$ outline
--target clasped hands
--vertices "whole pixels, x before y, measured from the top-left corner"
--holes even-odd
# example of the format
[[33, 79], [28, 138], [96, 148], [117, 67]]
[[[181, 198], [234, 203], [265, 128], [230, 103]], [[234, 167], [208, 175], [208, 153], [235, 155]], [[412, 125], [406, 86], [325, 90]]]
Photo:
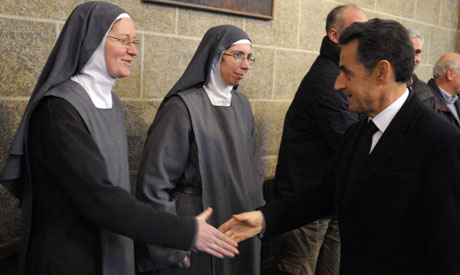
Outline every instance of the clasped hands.
[[[217, 229], [207, 223], [206, 219], [212, 215], [212, 208], [208, 208], [196, 217], [198, 224], [198, 232], [195, 247], [197, 250], [208, 253], [219, 258], [223, 258], [224, 256], [233, 257], [238, 254], [237, 243], [254, 236], [260, 233], [264, 226], [264, 218], [261, 211], [256, 211], [246, 212], [236, 215], [223, 224]], [[187, 268], [190, 264], [184, 263]]]

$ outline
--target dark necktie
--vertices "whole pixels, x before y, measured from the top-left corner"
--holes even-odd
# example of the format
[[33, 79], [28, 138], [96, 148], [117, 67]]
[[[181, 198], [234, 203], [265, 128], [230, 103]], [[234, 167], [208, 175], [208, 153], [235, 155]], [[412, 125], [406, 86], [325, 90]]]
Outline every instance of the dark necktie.
[[361, 130], [358, 143], [356, 145], [353, 155], [352, 161], [350, 167], [349, 181], [353, 182], [356, 180], [359, 174], [362, 174], [362, 170], [367, 159], [371, 148], [373, 134], [379, 130], [375, 125], [371, 119], [368, 122]]

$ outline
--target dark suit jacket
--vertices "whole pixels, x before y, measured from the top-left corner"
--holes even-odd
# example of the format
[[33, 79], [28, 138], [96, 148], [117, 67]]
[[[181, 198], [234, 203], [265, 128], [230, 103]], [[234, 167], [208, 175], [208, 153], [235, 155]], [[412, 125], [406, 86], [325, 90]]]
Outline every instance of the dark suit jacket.
[[410, 85], [409, 85], [414, 92], [422, 101], [424, 103], [430, 108], [435, 109], [435, 99], [433, 93], [431, 89], [426, 83], [419, 79], [415, 72], [412, 76]]
[[460, 192], [460, 132], [450, 124], [424, 105], [412, 92], [403, 106], [384, 133], [369, 157], [362, 171], [361, 178], [351, 184], [347, 184], [347, 180], [350, 162], [363, 122], [359, 122], [351, 126], [344, 138], [344, 143], [330, 172], [325, 175], [324, 184], [318, 185], [315, 190], [306, 190], [290, 200], [277, 201], [262, 208], [266, 221], [265, 237], [287, 231], [312, 221], [335, 210], [338, 211], [342, 243], [341, 258], [341, 274], [460, 274]]
[[282, 138], [279, 152], [275, 178], [275, 185], [282, 197], [289, 197], [305, 189], [311, 189], [321, 182], [321, 176], [333, 159], [342, 138], [349, 127], [358, 120], [358, 115], [349, 111], [347, 99], [342, 92], [334, 90], [334, 84], [339, 72], [339, 62], [340, 48], [326, 36], [323, 39], [319, 55], [302, 81], [290, 106], [285, 118]]

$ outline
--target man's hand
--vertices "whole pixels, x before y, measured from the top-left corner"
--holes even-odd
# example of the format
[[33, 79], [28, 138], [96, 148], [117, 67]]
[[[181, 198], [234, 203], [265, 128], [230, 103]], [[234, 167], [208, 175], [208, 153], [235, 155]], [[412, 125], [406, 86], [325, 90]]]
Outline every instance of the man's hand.
[[237, 243], [212, 226], [207, 223], [206, 219], [210, 217], [212, 213], [212, 208], [208, 208], [196, 217], [198, 221], [198, 234], [195, 246], [196, 249], [210, 254], [219, 258], [223, 258], [225, 256], [229, 257], [233, 257], [240, 252], [237, 249]]
[[219, 231], [224, 232], [228, 236], [237, 242], [240, 242], [244, 240], [254, 236], [258, 234], [263, 230], [264, 224], [264, 219], [263, 215], [261, 211], [252, 211], [250, 212], [245, 212], [237, 215], [233, 215], [233, 217], [219, 227]]

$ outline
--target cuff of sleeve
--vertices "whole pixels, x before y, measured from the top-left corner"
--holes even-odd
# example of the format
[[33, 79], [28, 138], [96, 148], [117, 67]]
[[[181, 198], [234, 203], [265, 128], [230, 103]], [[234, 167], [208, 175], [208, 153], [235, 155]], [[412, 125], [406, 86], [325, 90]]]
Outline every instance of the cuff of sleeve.
[[197, 240], [199, 228], [199, 226], [197, 218], [194, 218], [195, 225], [195, 229], [192, 240], [190, 248], [187, 250], [192, 251], [190, 250], [196, 251], [195, 246]]
[[[265, 217], [263, 216], [263, 226], [262, 231], [258, 234], [258, 238], [261, 239], [265, 238], [264, 237], [266, 224], [265, 223]], [[263, 215], [263, 211], [262, 214]]]

